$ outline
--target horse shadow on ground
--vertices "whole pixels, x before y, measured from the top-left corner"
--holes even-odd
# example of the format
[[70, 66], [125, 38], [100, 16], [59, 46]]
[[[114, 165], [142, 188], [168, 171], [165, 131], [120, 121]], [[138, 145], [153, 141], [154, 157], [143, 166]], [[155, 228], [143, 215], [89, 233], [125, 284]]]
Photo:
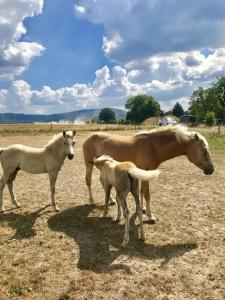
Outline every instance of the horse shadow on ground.
[[117, 269], [122, 269], [130, 273], [130, 270], [128, 266], [124, 264], [112, 264], [120, 255], [125, 255], [152, 260], [163, 259], [162, 265], [160, 266], [167, 264], [171, 258], [181, 256], [185, 253], [197, 248], [197, 244], [193, 243], [158, 245], [148, 244], [138, 239], [138, 225], [135, 225], [135, 216], [131, 217], [130, 224], [130, 241], [126, 249], [121, 248], [121, 244], [123, 240], [124, 232], [124, 225], [119, 224], [110, 218], [105, 218], [89, 216], [89, 214], [98, 210], [102, 210], [102, 207], [95, 207], [88, 205], [81, 205], [61, 212], [49, 218], [48, 223], [49, 228], [54, 231], [63, 232], [68, 236], [73, 238], [78, 245], [80, 250], [79, 260], [77, 264], [78, 268], [82, 270], [91, 270], [97, 272], [108, 272]]
[[17, 240], [25, 239], [29, 238], [35, 235], [36, 235], [36, 233], [33, 227], [37, 219], [37, 218], [46, 213], [48, 213], [47, 211], [43, 212], [49, 205], [47, 205], [33, 212], [29, 213], [16, 213], [12, 212], [8, 213], [0, 214], [0, 227], [1, 225], [2, 224], [7, 223], [11, 228], [16, 230], [15, 235], [12, 236], [11, 239], [19, 239]]

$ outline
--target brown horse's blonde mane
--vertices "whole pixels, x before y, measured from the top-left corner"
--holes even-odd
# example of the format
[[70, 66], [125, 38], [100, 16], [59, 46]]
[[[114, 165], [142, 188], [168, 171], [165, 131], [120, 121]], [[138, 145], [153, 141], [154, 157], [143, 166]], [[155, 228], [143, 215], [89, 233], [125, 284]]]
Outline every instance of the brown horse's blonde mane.
[[169, 126], [165, 126], [153, 129], [149, 131], [142, 131], [136, 134], [137, 135], [143, 134], [156, 135], [174, 135], [179, 143], [186, 142], [194, 138], [195, 134], [197, 134], [199, 139], [204, 143], [207, 148], [208, 146], [208, 144], [206, 140], [202, 135], [198, 133], [193, 131], [189, 131], [187, 127], [182, 125], [175, 125], [177, 126], [171, 125], [167, 125]]

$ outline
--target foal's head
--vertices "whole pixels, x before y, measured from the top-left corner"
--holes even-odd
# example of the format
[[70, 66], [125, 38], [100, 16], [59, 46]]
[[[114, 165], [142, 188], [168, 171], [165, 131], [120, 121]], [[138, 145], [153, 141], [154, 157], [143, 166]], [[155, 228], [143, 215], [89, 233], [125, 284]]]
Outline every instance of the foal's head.
[[197, 133], [194, 133], [193, 139], [190, 145], [187, 149], [187, 150], [186, 154], [189, 160], [201, 169], [203, 170], [204, 174], [209, 175], [211, 175], [214, 171], [214, 167], [209, 154], [208, 149], [208, 144], [204, 137], [203, 137]]
[[75, 140], [74, 138], [76, 133], [75, 130], [73, 131], [63, 131], [63, 136], [65, 151], [67, 155], [68, 159], [72, 160], [74, 156], [74, 150]]

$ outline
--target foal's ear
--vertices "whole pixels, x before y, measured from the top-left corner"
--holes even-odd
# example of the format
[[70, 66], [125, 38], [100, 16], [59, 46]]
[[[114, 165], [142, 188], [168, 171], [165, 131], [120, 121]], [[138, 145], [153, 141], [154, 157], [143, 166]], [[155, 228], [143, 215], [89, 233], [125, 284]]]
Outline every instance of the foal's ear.
[[197, 133], [195, 133], [194, 136], [195, 140], [199, 140], [199, 137]]
[[76, 134], [76, 131], [74, 129], [73, 132], [73, 138]]
[[64, 129], [63, 134], [64, 139], [66, 136], [66, 131]]

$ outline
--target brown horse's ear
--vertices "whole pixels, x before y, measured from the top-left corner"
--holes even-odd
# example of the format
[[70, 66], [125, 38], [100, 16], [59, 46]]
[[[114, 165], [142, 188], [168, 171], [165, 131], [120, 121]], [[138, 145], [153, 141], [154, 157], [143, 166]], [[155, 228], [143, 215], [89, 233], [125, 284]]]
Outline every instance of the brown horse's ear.
[[66, 136], [66, 131], [64, 129], [63, 134], [64, 139]]
[[76, 131], [74, 129], [73, 134], [74, 137], [76, 135]]
[[197, 133], [195, 133], [194, 136], [195, 139], [198, 140], [199, 140], [199, 137]]

